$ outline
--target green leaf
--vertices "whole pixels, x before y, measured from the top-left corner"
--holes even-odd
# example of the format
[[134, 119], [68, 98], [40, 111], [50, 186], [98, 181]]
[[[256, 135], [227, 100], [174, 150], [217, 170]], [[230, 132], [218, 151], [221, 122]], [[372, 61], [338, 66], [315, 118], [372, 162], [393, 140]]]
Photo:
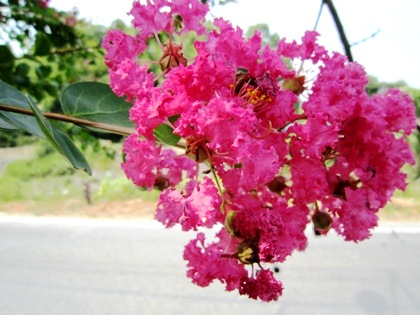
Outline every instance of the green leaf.
[[15, 72], [19, 75], [27, 77], [30, 71], [30, 66], [26, 63], [21, 63], [19, 64], [18, 64], [15, 70]]
[[129, 110], [132, 105], [124, 100], [123, 98], [116, 96], [107, 84], [96, 82], [82, 82], [68, 86], [63, 92], [61, 96], [61, 103], [64, 113], [78, 118], [125, 127], [134, 127], [133, 123], [129, 119]]
[[11, 124], [7, 122], [7, 121], [0, 117], [0, 129], [13, 130], [20, 129], [14, 125]]
[[169, 145], [176, 145], [179, 141], [181, 137], [173, 134], [173, 130], [169, 125], [165, 124], [162, 124], [158, 126], [153, 130], [155, 137], [164, 143], [168, 144]]
[[8, 46], [4, 45], [0, 45], [0, 57], [1, 55], [0, 62], [0, 67], [6, 67], [8, 68], [12, 66], [15, 60], [15, 57]]
[[36, 105], [30, 102], [30, 106], [34, 113], [39, 126], [44, 133], [47, 139], [52, 146], [70, 162], [75, 169], [82, 169], [91, 176], [92, 174], [90, 167], [83, 155], [80, 151], [71, 140], [64, 132], [57, 128], [53, 128], [49, 121], [43, 116], [41, 112]]
[[52, 67], [44, 65], [42, 65], [35, 68], [35, 72], [38, 78], [40, 79], [44, 79], [48, 77], [51, 73], [52, 71]]
[[50, 54], [52, 46], [52, 44], [49, 38], [45, 33], [39, 32], [38, 32], [36, 36], [35, 43], [35, 50], [34, 55], [39, 56], [45, 56]]
[[[39, 127], [35, 118], [33, 117], [15, 113], [3, 111], [0, 110], [0, 118], [7, 124], [15, 127], [15, 129], [22, 129], [27, 132], [34, 135], [39, 137], [45, 139], [45, 135]], [[0, 80], [0, 104], [9, 105], [21, 108], [30, 110], [31, 109], [29, 100], [26, 95], [25, 95], [10, 85]]]
[[9, 129], [22, 129], [29, 133], [44, 139], [47, 139], [54, 148], [60, 153], [77, 169], [84, 169], [90, 176], [92, 173], [90, 167], [83, 155], [66, 134], [59, 129], [51, 125], [49, 121], [43, 116], [41, 111], [23, 94], [15, 88], [1, 81], [0, 82], [0, 104], [7, 105], [31, 110], [35, 113], [35, 117], [0, 110], [0, 128]]

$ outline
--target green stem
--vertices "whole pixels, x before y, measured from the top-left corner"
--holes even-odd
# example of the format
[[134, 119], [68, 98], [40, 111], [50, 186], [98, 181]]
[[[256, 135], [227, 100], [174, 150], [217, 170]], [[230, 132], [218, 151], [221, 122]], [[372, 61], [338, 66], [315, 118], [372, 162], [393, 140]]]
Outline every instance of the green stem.
[[[62, 121], [72, 123], [81, 126], [89, 127], [99, 129], [113, 133], [125, 136], [135, 133], [135, 129], [133, 128], [124, 127], [115, 125], [97, 122], [92, 121], [78, 118], [57, 113], [46, 112], [42, 114], [49, 119]], [[34, 116], [34, 114], [31, 110], [13, 106], [2, 104], [0, 104], [0, 110], [17, 113], [30, 116]]]

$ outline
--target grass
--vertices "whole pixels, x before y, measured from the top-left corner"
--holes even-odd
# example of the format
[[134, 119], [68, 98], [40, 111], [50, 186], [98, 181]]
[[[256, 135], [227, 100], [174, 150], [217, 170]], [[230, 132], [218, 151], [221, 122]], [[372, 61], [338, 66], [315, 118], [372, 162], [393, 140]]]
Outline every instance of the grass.
[[[87, 214], [91, 216], [118, 216], [118, 212], [130, 216], [143, 215], [145, 211], [134, 204], [127, 205], [127, 201], [137, 201], [150, 214], [151, 208], [156, 203], [158, 196], [157, 192], [142, 191], [126, 178], [120, 167], [121, 158], [112, 159], [108, 158], [101, 152], [90, 152], [86, 154], [94, 173], [91, 177], [81, 171], [76, 171], [57, 153], [42, 154], [40, 158], [36, 149], [20, 148], [13, 148], [6, 151], [7, 165], [0, 172], [0, 212], [21, 214], [21, 213], [37, 215], [83, 215]], [[119, 152], [121, 146], [113, 144], [113, 149]]]

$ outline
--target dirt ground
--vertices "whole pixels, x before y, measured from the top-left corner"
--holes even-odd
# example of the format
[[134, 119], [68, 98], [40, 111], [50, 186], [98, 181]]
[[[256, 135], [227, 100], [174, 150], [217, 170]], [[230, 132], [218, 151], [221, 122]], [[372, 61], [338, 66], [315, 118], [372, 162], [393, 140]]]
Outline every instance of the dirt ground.
[[132, 199], [134, 200], [105, 202], [100, 202], [89, 205], [85, 201], [75, 200], [69, 200], [52, 203], [28, 202], [11, 202], [0, 204], [0, 213], [6, 215], [42, 216], [52, 216], [96, 218], [135, 219], [153, 219], [156, 206], [156, 202], [146, 202], [140, 199]]
[[[49, 202], [42, 203], [38, 202], [11, 202], [0, 204], [0, 214], [5, 215], [48, 217], [68, 217], [101, 219], [138, 220], [149, 219], [153, 219], [156, 207], [156, 202], [146, 202], [140, 199], [133, 199], [124, 201], [99, 202], [89, 205], [85, 200], [67, 200], [53, 203]], [[393, 205], [400, 207], [404, 211], [382, 209], [378, 212], [379, 222], [420, 223], [420, 206], [402, 198], [394, 198]]]

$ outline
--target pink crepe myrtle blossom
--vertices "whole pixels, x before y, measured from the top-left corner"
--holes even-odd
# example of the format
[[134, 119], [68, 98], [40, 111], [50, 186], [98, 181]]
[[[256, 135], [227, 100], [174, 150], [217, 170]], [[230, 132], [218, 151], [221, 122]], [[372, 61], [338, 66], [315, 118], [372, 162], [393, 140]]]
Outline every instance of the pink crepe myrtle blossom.
[[221, 230], [218, 234], [218, 242], [207, 244], [205, 241], [205, 235], [201, 232], [197, 234], [196, 238], [190, 241], [185, 247], [183, 258], [187, 261], [187, 276], [191, 278], [194, 283], [202, 287], [207, 286], [216, 279], [225, 284], [226, 290], [230, 291], [240, 288], [243, 279], [248, 277], [248, 273], [244, 265], [235, 260], [222, 257], [228, 250], [235, 248], [235, 241], [232, 241], [225, 230]]
[[[147, 0], [145, 4], [140, 3], [140, 1], [134, 1], [132, 10], [129, 12], [133, 17], [133, 24], [135, 28], [139, 30], [138, 35], [139, 41], [145, 44], [148, 39], [154, 38], [161, 50], [162, 54], [158, 62], [165, 73], [178, 66], [187, 64], [187, 60], [183, 55], [183, 42], [175, 42], [175, 36], [185, 37], [188, 33], [193, 31], [197, 35], [201, 35], [205, 33], [205, 17], [208, 11], [208, 5], [204, 4], [199, 1], [191, 0], [174, 1], [166, 0], [159, 0], [153, 1]], [[162, 43], [159, 37], [161, 33], [167, 34], [168, 40]]]
[[167, 227], [173, 226], [179, 223], [184, 231], [195, 230], [199, 227], [205, 227], [210, 228], [216, 224], [223, 222], [223, 216], [220, 211], [221, 199], [213, 182], [210, 178], [205, 178], [202, 182], [195, 185], [188, 185], [193, 189], [187, 189], [183, 191], [176, 189], [169, 189], [164, 191], [160, 196], [157, 208], [156, 219]]
[[38, 0], [38, 6], [41, 8], [48, 8], [50, 0]]
[[[150, 189], [157, 185], [160, 187], [163, 185], [165, 189], [170, 186], [174, 187], [182, 181], [182, 171], [185, 171], [188, 177], [194, 177], [196, 167], [195, 163], [186, 157], [178, 156], [174, 151], [167, 149], [163, 149], [161, 145], [157, 145], [153, 140], [139, 140], [137, 135], [132, 134], [125, 140], [123, 148], [124, 156], [124, 161], [121, 166], [127, 177], [133, 181], [136, 185]], [[165, 184], [160, 183], [165, 180]]]
[[133, 2], [133, 7], [130, 12], [133, 17], [132, 24], [140, 30], [141, 37], [145, 39], [152, 36], [162, 31], [167, 33], [174, 32], [173, 18], [176, 18], [178, 22], [182, 24], [182, 32], [194, 31], [201, 35], [205, 32], [205, 28], [204, 24], [206, 15], [208, 11], [208, 5], [194, 0], [180, 0], [176, 1], [164, 0], [155, 0], [153, 1], [147, 0], [145, 4], [141, 4], [138, 0]]
[[[105, 61], [110, 73], [110, 84], [115, 93], [134, 103], [129, 113], [137, 132], [125, 139], [123, 171], [137, 186], [161, 190], [155, 218], [168, 228], [178, 225], [185, 231], [198, 231], [204, 228], [220, 229], [211, 239], [200, 231], [185, 247], [184, 258], [187, 262], [187, 276], [197, 285], [206, 286], [215, 281], [221, 282], [228, 291], [235, 290], [252, 298], [267, 301], [278, 300], [284, 286], [266, 266], [273, 263], [281, 263], [296, 251], [304, 250], [308, 244], [305, 230], [310, 223], [318, 234], [326, 234], [333, 228], [348, 241], [360, 241], [369, 237], [378, 220], [377, 213], [390, 199], [395, 190], [406, 188], [406, 176], [401, 170], [404, 164], [415, 162], [406, 138], [417, 127], [413, 103], [406, 94], [394, 89], [372, 97], [366, 93], [367, 76], [362, 66], [347, 60], [342, 54], [329, 52], [317, 42], [318, 33], [311, 31], [305, 32], [300, 42], [281, 39], [276, 47], [264, 46], [259, 32], [245, 40], [241, 29], [220, 18], [214, 20], [211, 28], [204, 25], [208, 7], [197, 0], [149, 0], [144, 2], [134, 1], [131, 13], [137, 34], [132, 36], [120, 31], [110, 31], [104, 39]], [[155, 131], [163, 123], [169, 128], [171, 136], [180, 138], [175, 152], [166, 148]], [[197, 35], [193, 43], [195, 58], [184, 58], [184, 39], [193, 33]], [[156, 60], [142, 60], [151, 41], [162, 50]], [[152, 64], [160, 66], [160, 70], [153, 69]]]

